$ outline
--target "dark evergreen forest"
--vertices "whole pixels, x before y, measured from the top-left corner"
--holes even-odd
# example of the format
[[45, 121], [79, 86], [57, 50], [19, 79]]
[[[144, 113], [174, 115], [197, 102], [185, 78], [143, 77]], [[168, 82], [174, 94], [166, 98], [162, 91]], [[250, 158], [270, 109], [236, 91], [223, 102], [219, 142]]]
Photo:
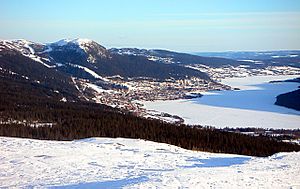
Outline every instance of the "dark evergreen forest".
[[[260, 156], [268, 156], [278, 152], [286, 151], [300, 151], [300, 146], [293, 144], [280, 142], [268, 137], [254, 137], [236, 133], [223, 131], [212, 128], [197, 126], [192, 127], [184, 125], [177, 125], [165, 123], [157, 120], [150, 120], [134, 116], [127, 112], [123, 112], [104, 105], [81, 101], [71, 102], [63, 102], [59, 101], [60, 97], [56, 96], [52, 93], [48, 93], [48, 89], [34, 83], [24, 82], [15, 78], [2, 77], [0, 80], [0, 120], [3, 124], [0, 124], [0, 136], [20, 137], [29, 138], [51, 140], [71, 140], [92, 137], [114, 137], [137, 138], [166, 143], [182, 147], [186, 149], [213, 152], [218, 152]], [[29, 126], [32, 121], [47, 122], [55, 123], [53, 126], [35, 127]], [[9, 120], [27, 120], [27, 124], [13, 123], [3, 123]]]
[[283, 94], [277, 96], [276, 99], [277, 97], [275, 104], [278, 105], [283, 106], [285, 107], [294, 109], [300, 111], [300, 89], [297, 90]]

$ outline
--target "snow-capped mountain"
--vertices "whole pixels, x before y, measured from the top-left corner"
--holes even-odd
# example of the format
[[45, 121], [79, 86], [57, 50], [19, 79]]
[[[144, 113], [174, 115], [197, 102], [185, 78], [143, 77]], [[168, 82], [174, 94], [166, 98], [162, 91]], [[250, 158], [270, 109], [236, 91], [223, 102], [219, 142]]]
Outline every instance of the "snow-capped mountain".
[[162, 63], [169, 64], [193, 65], [198, 65], [207, 66], [213, 68], [219, 68], [231, 66], [231, 67], [246, 66], [251, 69], [256, 68], [260, 69], [265, 68], [269, 66], [290, 66], [299, 68], [300, 58], [300, 51], [295, 50], [293, 51], [277, 51], [255, 52], [233, 52], [211, 53], [195, 53], [191, 54], [185, 53], [180, 53], [171, 51], [154, 49], [146, 50], [148, 49], [127, 48], [115, 49], [117, 48], [113, 48], [108, 50], [115, 54], [126, 55], [141, 56], [145, 57], [150, 60]]
[[238, 65], [242, 63], [240, 62], [235, 60], [223, 58], [210, 57], [206, 57], [189, 54], [185, 53], [181, 53], [172, 51], [164, 50], [153, 49], [147, 50], [148, 49], [127, 48], [123, 48], [119, 49], [115, 48], [111, 48], [113, 49], [109, 49], [110, 52], [115, 54], [126, 55], [140, 56], [145, 57], [149, 60], [162, 63], [169, 64], [179, 64], [183, 65], [198, 64], [206, 65], [212, 67], [220, 67], [228, 65]]
[[233, 51], [223, 52], [206, 52], [200, 53], [202, 52], [197, 52], [193, 53], [193, 54], [201, 56], [210, 56], [226, 58], [238, 60], [247, 60], [256, 59], [263, 60], [267, 60], [275, 58], [296, 58], [300, 56], [300, 51], [298, 50], [280, 50], [278, 51], [257, 51], [259, 52], [251, 51], [243, 51], [237, 52]]
[[16, 40], [10, 40], [12, 41], [6, 40], [0, 41], [0, 45], [1, 45], [3, 50], [5, 47], [16, 50], [20, 52], [24, 55], [37, 60], [42, 61], [41, 59], [44, 59], [44, 61], [53, 62], [55, 62], [56, 54], [57, 52], [61, 52], [65, 54], [70, 53], [76, 53], [82, 56], [82, 58], [85, 58], [87, 62], [94, 63], [99, 59], [103, 59], [110, 58], [109, 53], [105, 48], [94, 41], [87, 39], [75, 39], [71, 40], [67, 39], [63, 39], [56, 42], [44, 44], [32, 42], [27, 40], [21, 39]]
[[[133, 48], [115, 49], [107, 49], [96, 42], [88, 39], [63, 39], [56, 42], [42, 44], [22, 39], [18, 40], [0, 40], [0, 61], [1, 75], [5, 74], [14, 73], [14, 77], [19, 77], [28, 81], [41, 84], [44, 87], [50, 87], [54, 91], [60, 91], [60, 99], [67, 98], [67, 100], [88, 99], [89, 94], [87, 88], [97, 91], [105, 89], [111, 89], [115, 87], [118, 89], [130, 86], [132, 88], [138, 84], [132, 83], [124, 86], [112, 81], [108, 79], [117, 77], [124, 81], [134, 79], [152, 79], [159, 81], [189, 79], [203, 80], [211, 82], [210, 78], [217, 79], [234, 76], [242, 76], [254, 74], [280, 74], [299, 73], [299, 69], [287, 67], [266, 67], [269, 69], [261, 70], [267, 66], [261, 62], [239, 61], [230, 59], [199, 56], [162, 50], [150, 50]], [[83, 82], [80, 80], [88, 80], [89, 83]], [[199, 86], [203, 84], [196, 84], [193, 86]], [[171, 96], [169, 92], [165, 94]], [[52, 93], [52, 95], [57, 96], [57, 94]]]
[[233, 59], [242, 62], [254, 63], [255, 66], [255, 63], [258, 67], [267, 66], [290, 66], [300, 68], [300, 51], [298, 50], [282, 50], [278, 51], [252, 51], [246, 52], [248, 51], [242, 52], [244, 51], [238, 52], [231, 51], [227, 52], [213, 52], [203, 53], [197, 52], [199, 53], [193, 53], [193, 54], [201, 56], [211, 56], [223, 58]]
[[[197, 95], [199, 91], [218, 90], [227, 90], [232, 88], [216, 82], [196, 67], [186, 68], [192, 63], [204, 65], [207, 71], [220, 73], [218, 78], [225, 73], [222, 66], [230, 63], [239, 65], [239, 61], [224, 59], [205, 58], [193, 55], [154, 50], [118, 51], [108, 50], [92, 40], [76, 39], [44, 44], [23, 40], [0, 40], [0, 135], [4, 136], [52, 140], [71, 140], [89, 137], [128, 137], [137, 139], [118, 139], [96, 138], [68, 142], [40, 141], [28, 139], [0, 138], [0, 170], [5, 169], [0, 174], [0, 187], [25, 188], [62, 187], [104, 187], [108, 186], [136, 188], [151, 187], [190, 187], [198, 188], [202, 186], [214, 187], [222, 184], [229, 187], [270, 187], [276, 186], [291, 187], [297, 184], [293, 178], [299, 171], [299, 154], [291, 151], [299, 151], [300, 147], [288, 142], [281, 142], [266, 136], [254, 137], [207, 127], [183, 125], [178, 116], [162, 113], [158, 115], [168, 120], [179, 119], [179, 122], [167, 123], [157, 120], [155, 114], [146, 113], [140, 102], [144, 100], [159, 100], [182, 99], [188, 94]], [[286, 151], [291, 153], [277, 154], [268, 158], [258, 158], [246, 156], [197, 152], [199, 150], [204, 151], [230, 153], [257, 156], [269, 156], [275, 153]], [[226, 177], [226, 182], [222, 179], [229, 171], [233, 177]], [[139, 139], [168, 143], [164, 144], [143, 141]], [[265, 176], [273, 180], [266, 184]], [[207, 179], [206, 175], [214, 175]], [[228, 69], [231, 75], [233, 69]], [[242, 178], [236, 182], [237, 177]], [[202, 114], [197, 111], [197, 116]]]
[[112, 53], [94, 41], [86, 39], [76, 39], [70, 40], [64, 39], [56, 42], [43, 44], [22, 39], [20, 40], [0, 40], [0, 75], [5, 83], [9, 85], [16, 81], [24, 90], [32, 90], [36, 86], [44, 92], [38, 92], [42, 95], [51, 97], [66, 101], [91, 100], [95, 101], [94, 96], [100, 91], [112, 89], [123, 89], [127, 87], [110, 80], [108, 77], [113, 77], [117, 76], [123, 80], [139, 78], [147, 78], [157, 80], [176, 79], [194, 77], [204, 80], [210, 81], [210, 79], [206, 74], [194, 69], [188, 68], [178, 65], [159, 64], [144, 57], [140, 56], [120, 55]]
[[0, 46], [1, 54], [6, 55], [8, 52], [13, 53], [18, 53], [23, 56], [27, 57], [42, 64], [47, 67], [57, 69], [73, 76], [89, 79], [97, 79], [96, 74], [100, 76], [112, 76], [119, 75], [123, 77], [147, 77], [161, 79], [174, 78], [197, 77], [205, 79], [209, 79], [207, 75], [199, 71], [176, 65], [170, 65], [158, 64], [155, 62], [141, 56], [118, 55], [109, 51], [94, 41], [86, 39], [76, 39], [70, 40], [64, 39], [56, 42], [44, 44], [31, 42], [26, 40], [11, 40], [13, 41], [4, 40], [0, 41]]
[[47, 57], [43, 55], [44, 49], [48, 48], [44, 44], [36, 43], [26, 40], [22, 39], [17, 39], [19, 40], [0, 40], [0, 53], [4, 55], [8, 54], [15, 55], [17, 54], [22, 55], [42, 64], [45, 66], [49, 68], [53, 66], [51, 62]]
[[81, 52], [87, 56], [87, 61], [91, 63], [96, 63], [98, 59], [103, 59], [110, 58], [109, 52], [106, 49], [106, 48], [93, 41], [89, 39], [81, 39], [77, 38], [72, 40], [67, 39], [63, 39], [56, 42], [47, 44], [48, 48], [48, 52], [55, 51], [68, 51], [76, 50], [77, 52]]

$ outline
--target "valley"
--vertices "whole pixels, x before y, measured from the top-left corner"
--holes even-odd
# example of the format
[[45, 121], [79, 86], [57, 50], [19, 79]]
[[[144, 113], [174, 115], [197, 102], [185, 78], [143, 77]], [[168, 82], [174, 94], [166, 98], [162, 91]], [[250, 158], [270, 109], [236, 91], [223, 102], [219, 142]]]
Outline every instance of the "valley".
[[94, 0], [84, 1], [68, 0], [60, 1], [42, 0], [8, 0], [1, 1], [0, 24], [0, 189], [49, 189], [136, 189], [241, 189], [265, 188], [276, 189], [300, 189], [300, 4], [299, 0], [232, 1], [220, 0], [210, 1], [188, 0], [159, 1], [115, 0], [104, 1]]
[[[0, 78], [1, 97], [0, 110], [0, 136], [55, 140], [71, 140], [92, 137], [113, 137], [138, 138], [180, 146], [185, 149], [259, 156], [267, 156], [283, 151], [292, 151], [297, 150], [300, 136], [299, 130], [299, 111], [289, 109], [280, 106], [274, 105], [276, 96], [294, 90], [298, 87], [298, 83], [280, 82], [265, 83], [271, 81], [290, 79], [300, 76], [300, 68], [289, 64], [279, 65], [260, 62], [242, 61], [220, 58], [198, 56], [167, 51], [152, 50], [132, 50], [144, 52], [139, 54], [131, 53], [132, 49], [123, 50], [107, 49], [93, 41], [85, 39], [76, 39], [72, 40], [61, 40], [55, 43], [43, 44], [36, 43], [25, 40], [0, 41]], [[62, 182], [48, 183], [58, 185], [72, 184], [69, 179]], [[81, 181], [87, 183], [94, 180], [92, 176], [90, 180]], [[16, 187], [22, 185], [27, 183], [15, 183]], [[39, 183], [28, 179], [28, 183]], [[211, 143], [212, 138], [218, 141]], [[153, 170], [154, 164], [148, 167]], [[125, 179], [133, 177], [129, 175]]]
[[[297, 56], [290, 56], [290, 61], [285, 64], [282, 62], [277, 62], [270, 63], [270, 60], [266, 58], [262, 60], [237, 60], [219, 57], [203, 57], [195, 55], [161, 50], [150, 50], [129, 48], [121, 49], [107, 49], [94, 41], [87, 39], [76, 39], [70, 40], [64, 39], [57, 42], [44, 44], [37, 43], [24, 40], [2, 40], [0, 43], [0, 59], [9, 62], [4, 64], [0, 64], [0, 73], [14, 77], [19, 76], [25, 81], [49, 86], [49, 78], [56, 82], [54, 76], [57, 72], [67, 80], [68, 86], [64, 84], [64, 89], [59, 89], [56, 84], [51, 91], [60, 97], [62, 101], [74, 101], [81, 100], [94, 102], [132, 112], [139, 116], [152, 118], [169, 119], [160, 114], [147, 111], [143, 108], [141, 101], [170, 100], [188, 99], [202, 96], [202, 93], [209, 91], [219, 91], [236, 89], [233, 87], [220, 82], [227, 78], [258, 76], [300, 75], [300, 68], [289, 62], [299, 61]], [[34, 75], [36, 69], [42, 69], [45, 76], [44, 78], [39, 75]], [[18, 64], [10, 62], [11, 56], [16, 57]], [[178, 119], [176, 123], [182, 123], [182, 119]], [[250, 59], [254, 57], [242, 57]], [[288, 57], [290, 52], [286, 52]], [[67, 95], [64, 91], [68, 90]], [[53, 73], [50, 77], [49, 73]]]

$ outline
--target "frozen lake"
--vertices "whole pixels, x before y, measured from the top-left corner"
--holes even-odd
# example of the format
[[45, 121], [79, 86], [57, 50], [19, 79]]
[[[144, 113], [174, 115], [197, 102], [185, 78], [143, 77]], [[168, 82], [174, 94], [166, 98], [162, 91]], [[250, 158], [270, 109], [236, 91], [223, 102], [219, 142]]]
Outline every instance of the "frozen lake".
[[295, 90], [296, 90], [300, 83], [269, 83], [269, 81], [290, 79], [300, 77], [299, 75], [295, 75], [291, 76], [257, 76], [241, 78], [231, 78], [223, 80], [222, 83], [242, 89], [235, 91], [215, 91], [203, 93], [204, 97], [186, 100], [159, 101], [151, 102], [144, 102], [146, 109], [164, 112], [182, 117], [187, 124], [196, 124], [213, 126], [221, 128], [228, 127], [252, 127], [275, 128], [300, 128], [300, 111], [298, 111], [275, 105], [276, 97], [277, 95]]

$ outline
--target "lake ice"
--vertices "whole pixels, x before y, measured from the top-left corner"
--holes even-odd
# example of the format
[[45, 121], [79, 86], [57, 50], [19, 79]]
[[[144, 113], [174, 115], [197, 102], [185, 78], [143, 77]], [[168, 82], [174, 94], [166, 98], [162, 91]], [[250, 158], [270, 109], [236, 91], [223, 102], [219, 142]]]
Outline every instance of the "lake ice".
[[196, 124], [212, 126], [223, 128], [226, 127], [252, 127], [275, 128], [300, 128], [300, 111], [295, 110], [275, 105], [276, 96], [280, 94], [296, 90], [300, 84], [298, 83], [287, 82], [281, 83], [269, 83], [269, 81], [290, 79], [295, 78], [300, 76], [292, 75], [294, 76], [255, 76], [243, 78], [231, 78], [223, 80], [222, 83], [239, 88], [242, 90], [230, 91], [215, 91], [205, 92], [203, 97], [194, 99], [184, 100], [157, 101], [153, 102], [144, 102], [146, 108], [150, 110], [154, 110], [180, 116], [184, 119], [186, 124]]

